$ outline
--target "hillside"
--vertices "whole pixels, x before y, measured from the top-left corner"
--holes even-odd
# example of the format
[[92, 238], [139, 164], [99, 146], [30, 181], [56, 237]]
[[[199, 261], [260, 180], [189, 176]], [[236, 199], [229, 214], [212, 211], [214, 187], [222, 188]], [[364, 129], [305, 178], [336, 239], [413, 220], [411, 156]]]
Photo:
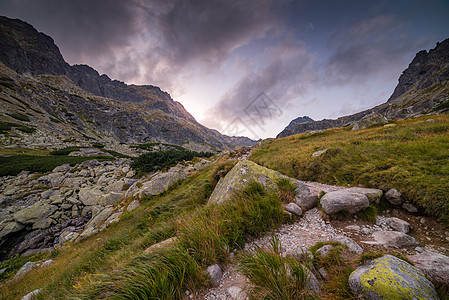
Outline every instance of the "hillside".
[[334, 119], [326, 119], [315, 121], [302, 122], [297, 124], [290, 124], [281, 132], [276, 136], [279, 138], [310, 131], [315, 131], [341, 127], [351, 127], [354, 129], [362, 129], [374, 124], [386, 123], [390, 120], [394, 119], [407, 118], [421, 114], [430, 113], [446, 112], [449, 108], [449, 39], [446, 39], [428, 52], [424, 50], [419, 52], [399, 78], [397, 86], [387, 102], [373, 108], [354, 114]]
[[[144, 86], [130, 85], [111, 79], [106, 75], [99, 75], [97, 71], [86, 65], [68, 65], [51, 38], [45, 34], [37, 32], [32, 26], [19, 20], [14, 20], [0, 16], [0, 80], [1, 120], [3, 128], [8, 128], [8, 123], [15, 124], [8, 132], [2, 130], [2, 145], [21, 145], [35, 147], [61, 147], [62, 140], [80, 144], [96, 143], [109, 144], [111, 148], [120, 149], [120, 143], [133, 144], [156, 142], [183, 145], [187, 148], [202, 150], [220, 150], [242, 144], [253, 144], [254, 142], [246, 138], [230, 137], [223, 136], [216, 131], [207, 128], [198, 123], [184, 108], [180, 103], [173, 100], [170, 95], [157, 87], [148, 85]], [[19, 128], [30, 128], [23, 130], [16, 130]]]

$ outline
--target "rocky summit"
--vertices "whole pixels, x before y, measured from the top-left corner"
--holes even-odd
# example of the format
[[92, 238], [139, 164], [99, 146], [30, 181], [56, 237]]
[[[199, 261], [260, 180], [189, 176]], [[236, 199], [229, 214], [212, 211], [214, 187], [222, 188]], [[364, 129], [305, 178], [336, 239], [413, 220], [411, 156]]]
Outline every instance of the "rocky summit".
[[183, 145], [187, 148], [201, 151], [220, 150], [240, 145], [251, 145], [255, 142], [245, 137], [231, 137], [225, 136], [198, 123], [179, 102], [173, 100], [168, 93], [155, 86], [147, 85], [129, 85], [116, 80], [112, 80], [105, 74], [101, 75], [94, 69], [86, 65], [70, 65], [65, 62], [52, 38], [38, 31], [23, 21], [0, 17], [0, 121], [6, 129], [0, 132], [0, 144], [30, 147], [61, 147], [63, 141], [77, 143], [97, 142], [117, 148], [120, 143], [133, 144], [156, 142]]
[[435, 48], [428, 52], [424, 50], [417, 53], [415, 57], [399, 78], [397, 86], [387, 102], [373, 108], [357, 113], [335, 119], [326, 119], [315, 121], [307, 117], [301, 117], [294, 120], [281, 132], [277, 136], [277, 138], [284, 137], [305, 132], [325, 130], [330, 128], [345, 127], [352, 127], [353, 130], [363, 129], [376, 124], [387, 124], [389, 120], [403, 118], [407, 118], [423, 114], [434, 113], [443, 113], [449, 111], [449, 38], [442, 42], [438, 42]]

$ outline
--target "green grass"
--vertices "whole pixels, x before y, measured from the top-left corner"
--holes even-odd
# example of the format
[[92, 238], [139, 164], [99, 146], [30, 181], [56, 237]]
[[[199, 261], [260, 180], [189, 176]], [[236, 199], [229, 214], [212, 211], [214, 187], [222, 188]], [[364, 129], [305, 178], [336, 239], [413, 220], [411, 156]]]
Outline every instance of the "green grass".
[[82, 148], [80, 147], [67, 147], [60, 149], [51, 151], [50, 154], [50, 155], [59, 156], [65, 156], [69, 154], [74, 151], [78, 151]]
[[249, 292], [252, 299], [281, 299], [285, 300], [302, 299], [318, 299], [317, 295], [314, 295], [313, 292], [307, 289], [307, 278], [308, 280], [311, 265], [304, 261], [291, 257], [283, 257], [281, 251], [281, 246], [278, 239], [273, 237], [271, 243], [271, 248], [258, 248], [248, 253], [243, 253], [239, 259], [239, 271], [250, 280], [252, 286]]
[[297, 194], [297, 189], [290, 179], [286, 178], [282, 178], [276, 181], [276, 185], [278, 189], [278, 197], [285, 203], [295, 202], [295, 197]]
[[12, 113], [14, 114], [5, 113], [11, 117], [20, 121], [30, 122], [31, 121], [30, 118], [26, 115], [19, 113]]
[[[356, 186], [360, 184], [368, 187], [379, 188], [385, 191], [391, 188], [395, 188], [401, 192], [405, 200], [409, 200], [429, 214], [440, 218], [447, 223], [449, 219], [449, 186], [446, 181], [449, 176], [449, 116], [432, 116], [433, 122], [425, 122], [430, 117], [397, 121], [395, 127], [379, 127], [356, 131], [349, 131], [345, 129], [335, 129], [312, 135], [302, 134], [274, 140], [254, 150], [250, 158], [254, 162], [301, 180], [316, 181], [329, 184]], [[330, 149], [325, 153], [318, 157], [311, 158], [312, 153], [322, 149]]]
[[[158, 146], [161, 145], [169, 147], [173, 147], [178, 150], [187, 150], [183, 147], [178, 145], [162, 143], [143, 143], [145, 144], [140, 144], [131, 146], [131, 148], [142, 149], [151, 151], [152, 149], [153, 151], [154, 146]], [[124, 128], [126, 128], [125, 126]]]
[[43, 173], [48, 172], [52, 170], [56, 167], [60, 165], [68, 163], [73, 166], [73, 165], [89, 160], [96, 159], [100, 161], [113, 159], [109, 157], [79, 157], [57, 156], [44, 156], [22, 155], [14, 155], [12, 156], [0, 156], [0, 176], [5, 176], [10, 175], [14, 176], [25, 170], [27, 171]]
[[6, 134], [6, 131], [10, 130], [13, 128], [15, 128], [20, 131], [28, 133], [32, 133], [36, 131], [36, 128], [23, 125], [15, 123], [9, 122], [1, 122], [0, 120], [0, 134]]

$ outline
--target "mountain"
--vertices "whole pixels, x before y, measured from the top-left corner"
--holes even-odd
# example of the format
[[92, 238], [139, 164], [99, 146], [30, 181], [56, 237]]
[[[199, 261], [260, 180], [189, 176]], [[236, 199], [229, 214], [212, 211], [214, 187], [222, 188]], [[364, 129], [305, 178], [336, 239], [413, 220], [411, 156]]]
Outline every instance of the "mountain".
[[0, 133], [0, 144], [39, 147], [58, 147], [68, 141], [75, 143], [87, 144], [95, 142], [117, 147], [124, 144], [133, 144], [157, 142], [181, 145], [194, 150], [218, 150], [231, 148], [237, 145], [250, 145], [256, 143], [244, 137], [227, 137], [198, 123], [179, 102], [173, 100], [168, 93], [155, 86], [149, 85], [129, 85], [116, 80], [112, 80], [105, 74], [101, 75], [94, 69], [86, 65], [70, 65], [66, 63], [52, 38], [38, 31], [32, 26], [20, 20], [0, 16], [0, 100], [2, 104], [0, 111], [0, 121], [3, 127]]
[[439, 113], [449, 111], [449, 39], [446, 39], [428, 52], [424, 50], [417, 53], [415, 57], [399, 78], [397, 86], [387, 102], [373, 108], [354, 114], [336, 119], [325, 119], [318, 121], [310, 121], [303, 123], [295, 123], [292, 127], [292, 122], [281, 132], [277, 136], [277, 138], [288, 136], [309, 131], [324, 130], [329, 128], [344, 127], [352, 126], [355, 129], [361, 129], [374, 124], [385, 123], [392, 119], [405, 118], [428, 113]]

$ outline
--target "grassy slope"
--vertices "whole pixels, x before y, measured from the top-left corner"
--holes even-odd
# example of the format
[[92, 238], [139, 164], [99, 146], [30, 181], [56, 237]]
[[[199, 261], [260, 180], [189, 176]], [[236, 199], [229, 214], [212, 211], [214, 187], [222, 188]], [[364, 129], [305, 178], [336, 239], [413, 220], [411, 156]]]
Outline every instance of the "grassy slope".
[[[353, 132], [346, 129], [335, 129], [311, 135], [301, 134], [275, 140], [255, 150], [250, 158], [255, 162], [301, 180], [317, 181], [324, 183], [342, 185], [356, 185], [360, 184], [370, 187], [376, 187], [385, 190], [396, 188], [402, 193], [404, 198], [423, 208], [428, 213], [449, 222], [449, 116], [432, 116], [433, 121], [427, 121], [430, 117], [397, 121], [396, 126], [384, 127], [377, 127]], [[323, 149], [329, 149], [326, 153], [318, 157], [312, 158], [312, 153]]]

